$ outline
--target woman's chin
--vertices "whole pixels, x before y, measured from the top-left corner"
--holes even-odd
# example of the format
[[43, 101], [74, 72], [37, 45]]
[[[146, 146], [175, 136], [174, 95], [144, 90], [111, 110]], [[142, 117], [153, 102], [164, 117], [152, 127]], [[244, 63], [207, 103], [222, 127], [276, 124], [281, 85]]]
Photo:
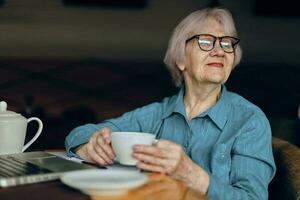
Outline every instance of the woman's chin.
[[222, 84], [226, 82], [227, 78], [226, 78], [223, 76], [212, 76], [214, 77], [209, 77], [207, 81], [215, 84]]

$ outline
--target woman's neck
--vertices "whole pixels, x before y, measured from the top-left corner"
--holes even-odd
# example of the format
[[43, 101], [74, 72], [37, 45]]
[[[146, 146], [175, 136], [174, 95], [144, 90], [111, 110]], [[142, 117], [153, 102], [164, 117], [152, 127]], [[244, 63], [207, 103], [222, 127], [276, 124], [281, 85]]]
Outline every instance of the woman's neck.
[[201, 113], [207, 110], [216, 103], [221, 93], [221, 85], [211, 84], [203, 84], [195, 86], [196, 85], [186, 84], [185, 86], [184, 105], [185, 103], [186, 114], [189, 120], [190, 120]]

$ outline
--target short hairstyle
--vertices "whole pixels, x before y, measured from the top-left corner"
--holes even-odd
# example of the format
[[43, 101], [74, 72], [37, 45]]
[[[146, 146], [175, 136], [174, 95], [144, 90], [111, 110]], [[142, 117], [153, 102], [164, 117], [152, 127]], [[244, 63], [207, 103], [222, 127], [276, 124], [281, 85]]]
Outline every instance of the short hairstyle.
[[[174, 84], [178, 87], [182, 84], [183, 78], [182, 72], [178, 69], [177, 63], [184, 63], [185, 57], [185, 52], [186, 40], [191, 37], [199, 33], [203, 24], [206, 20], [210, 18], [214, 19], [222, 25], [223, 25], [226, 36], [227, 35], [238, 37], [233, 18], [231, 14], [228, 10], [219, 8], [206, 8], [204, 9], [195, 11], [182, 20], [177, 26], [174, 30], [169, 42], [168, 48], [165, 56], [164, 61], [167, 67], [171, 74]], [[233, 67], [239, 64], [242, 56], [242, 50], [239, 44], [235, 47], [234, 56], [234, 60]]]

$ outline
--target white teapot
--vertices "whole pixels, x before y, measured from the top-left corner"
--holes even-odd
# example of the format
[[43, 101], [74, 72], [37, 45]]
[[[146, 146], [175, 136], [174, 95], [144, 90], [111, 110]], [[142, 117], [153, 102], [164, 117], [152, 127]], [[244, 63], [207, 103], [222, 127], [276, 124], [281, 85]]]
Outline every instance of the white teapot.
[[[1, 100], [0, 105], [0, 155], [2, 154], [6, 154], [19, 153], [23, 152], [38, 138], [41, 133], [43, 128], [43, 124], [41, 120], [35, 117], [30, 117], [32, 118], [27, 119], [20, 114], [10, 111], [7, 110], [7, 103]], [[32, 121], [37, 121], [39, 125], [39, 127], [36, 133], [32, 139], [26, 144], [24, 145], [26, 135], [27, 125], [27, 124]]]

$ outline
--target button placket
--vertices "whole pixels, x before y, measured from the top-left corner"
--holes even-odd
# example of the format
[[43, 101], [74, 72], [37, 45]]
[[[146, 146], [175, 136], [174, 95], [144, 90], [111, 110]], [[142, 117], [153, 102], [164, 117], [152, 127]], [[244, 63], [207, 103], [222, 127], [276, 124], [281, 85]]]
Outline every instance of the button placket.
[[226, 156], [226, 145], [224, 144], [220, 144], [219, 148], [219, 152], [220, 160], [223, 161], [225, 160]]
[[189, 156], [190, 152], [190, 143], [191, 133], [191, 129], [189, 126], [189, 131], [187, 133], [185, 140], [184, 146], [183, 147], [187, 155], [188, 154]]

